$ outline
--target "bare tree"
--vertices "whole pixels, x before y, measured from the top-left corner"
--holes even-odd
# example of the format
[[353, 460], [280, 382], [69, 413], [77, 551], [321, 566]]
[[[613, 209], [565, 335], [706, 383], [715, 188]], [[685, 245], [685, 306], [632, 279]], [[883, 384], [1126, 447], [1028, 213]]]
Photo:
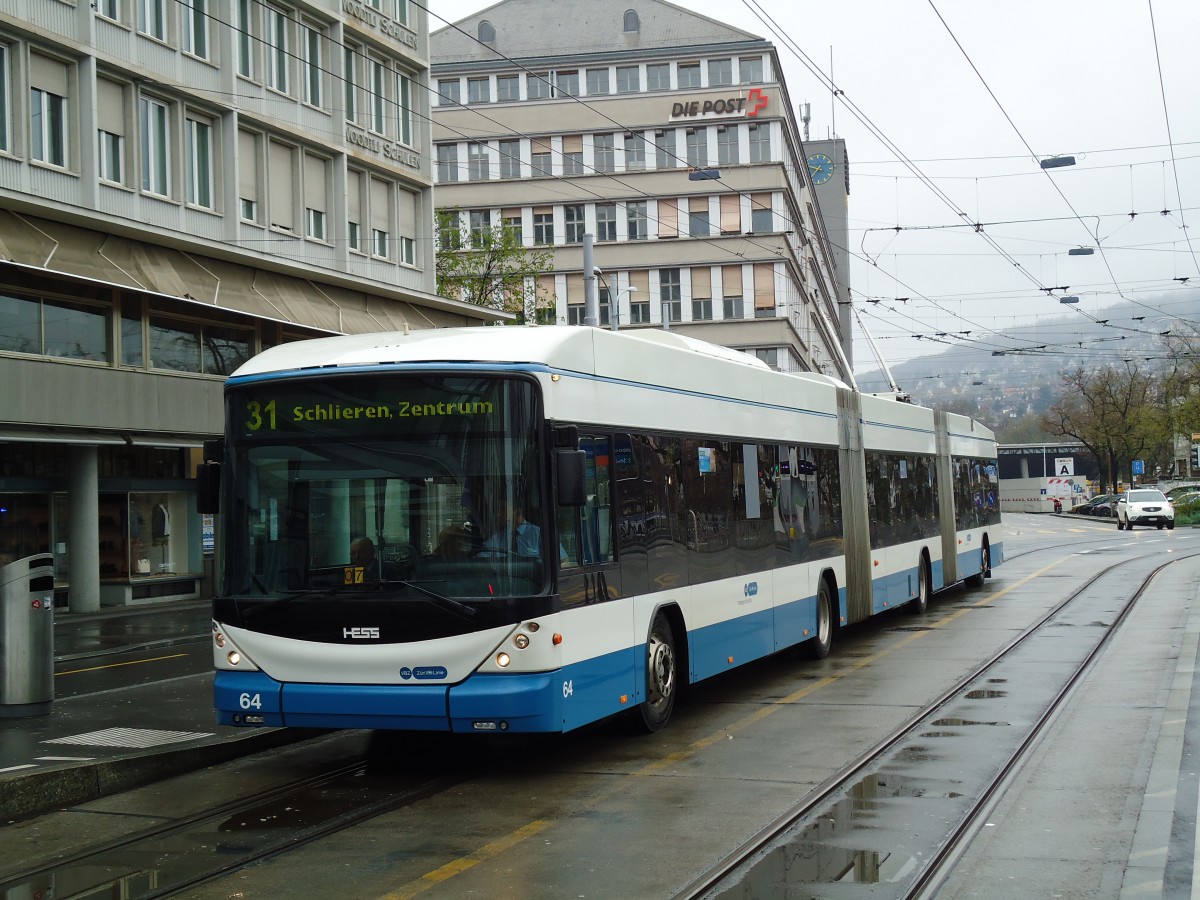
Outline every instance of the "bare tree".
[[1062, 374], [1064, 390], [1060, 399], [1051, 405], [1044, 418], [1043, 425], [1050, 434], [1079, 440], [1096, 459], [1101, 475], [1102, 489], [1117, 485], [1122, 465], [1132, 459], [1142, 457], [1150, 448], [1159, 446], [1171, 427], [1165, 404], [1161, 401], [1162, 385], [1158, 378], [1140, 370], [1137, 364], [1127, 360], [1123, 365], [1090, 369], [1079, 368]]

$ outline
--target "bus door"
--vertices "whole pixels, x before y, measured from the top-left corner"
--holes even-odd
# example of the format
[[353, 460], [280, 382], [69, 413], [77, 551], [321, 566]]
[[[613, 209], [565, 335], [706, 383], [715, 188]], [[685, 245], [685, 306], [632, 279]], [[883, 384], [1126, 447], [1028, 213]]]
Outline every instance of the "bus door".
[[564, 609], [595, 604], [622, 596], [621, 571], [617, 563], [613, 498], [613, 439], [610, 435], [580, 434], [579, 449], [584, 450], [586, 461], [586, 500], [582, 506], [559, 506], [558, 511], [558, 527], [560, 566], [559, 589]]

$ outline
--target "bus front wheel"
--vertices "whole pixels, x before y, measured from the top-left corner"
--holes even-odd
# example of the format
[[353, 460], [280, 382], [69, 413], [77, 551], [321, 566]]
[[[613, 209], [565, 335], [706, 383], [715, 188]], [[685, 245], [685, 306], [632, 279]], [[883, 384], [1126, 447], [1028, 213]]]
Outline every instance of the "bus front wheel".
[[639, 707], [641, 725], [645, 731], [652, 733], [661, 730], [668, 722], [672, 713], [678, 689], [678, 662], [672, 628], [667, 618], [661, 612], [656, 614], [647, 642], [645, 699]]

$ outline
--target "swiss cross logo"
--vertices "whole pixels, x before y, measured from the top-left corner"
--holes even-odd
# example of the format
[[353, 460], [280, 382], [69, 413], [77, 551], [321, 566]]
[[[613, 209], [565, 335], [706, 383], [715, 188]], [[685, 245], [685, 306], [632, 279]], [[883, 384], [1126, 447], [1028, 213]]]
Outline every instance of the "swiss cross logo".
[[746, 117], [755, 117], [759, 111], [768, 106], [768, 96], [759, 88], [753, 88], [748, 91], [747, 100], [752, 105], [746, 112]]

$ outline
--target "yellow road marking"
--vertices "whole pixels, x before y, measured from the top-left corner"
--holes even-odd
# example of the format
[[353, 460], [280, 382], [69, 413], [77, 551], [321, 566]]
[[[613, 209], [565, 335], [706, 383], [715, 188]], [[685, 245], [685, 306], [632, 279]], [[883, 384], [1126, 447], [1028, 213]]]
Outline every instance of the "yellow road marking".
[[[630, 774], [634, 777], [644, 777], [654, 774], [670, 765], [684, 761], [705, 749], [787, 707], [845, 676], [883, 658], [929, 632], [915, 632], [875, 654], [851, 663], [843, 673], [824, 677], [786, 696], [776, 700], [722, 729], [694, 742], [687, 748], [657, 760]], [[552, 823], [539, 819], [529, 823], [470, 854], [448, 863], [383, 896], [380, 900], [407, 900], [511, 848], [548, 828]], [[980, 606], [991, 603], [1055, 567], [1056, 562], [949, 615], [929, 627], [936, 628], [953, 621]], [[594, 796], [593, 804], [615, 793], [624, 786], [615, 786]]]
[[108, 669], [154, 662], [178, 658], [187, 656], [187, 654], [180, 653], [150, 659], [115, 663], [105, 665], [60, 672], [55, 673], [56, 677], [67, 675], [77, 674]]

